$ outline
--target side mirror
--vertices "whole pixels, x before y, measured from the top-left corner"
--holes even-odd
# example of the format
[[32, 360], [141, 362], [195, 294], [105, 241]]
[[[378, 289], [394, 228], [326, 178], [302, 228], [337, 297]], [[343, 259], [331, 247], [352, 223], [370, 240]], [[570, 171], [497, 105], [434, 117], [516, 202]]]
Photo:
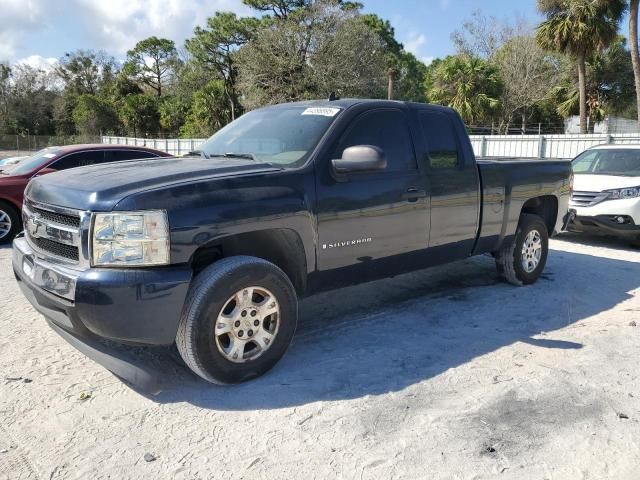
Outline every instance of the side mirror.
[[35, 176], [40, 176], [56, 172], [57, 170], [53, 168], [45, 167], [38, 171]]
[[378, 147], [369, 145], [361, 145], [347, 148], [344, 151], [341, 159], [336, 159], [332, 160], [333, 169], [339, 180], [345, 180], [348, 173], [361, 173], [378, 171], [386, 169], [387, 161], [383, 150]]

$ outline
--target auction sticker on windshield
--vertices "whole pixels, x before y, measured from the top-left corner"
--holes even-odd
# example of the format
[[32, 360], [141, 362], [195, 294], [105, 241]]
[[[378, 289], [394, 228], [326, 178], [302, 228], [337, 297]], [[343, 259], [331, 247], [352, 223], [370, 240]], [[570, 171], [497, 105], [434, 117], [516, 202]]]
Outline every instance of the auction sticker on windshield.
[[317, 115], [330, 117], [334, 117], [340, 110], [339, 108], [323, 107], [311, 107], [306, 109], [302, 113], [302, 115]]

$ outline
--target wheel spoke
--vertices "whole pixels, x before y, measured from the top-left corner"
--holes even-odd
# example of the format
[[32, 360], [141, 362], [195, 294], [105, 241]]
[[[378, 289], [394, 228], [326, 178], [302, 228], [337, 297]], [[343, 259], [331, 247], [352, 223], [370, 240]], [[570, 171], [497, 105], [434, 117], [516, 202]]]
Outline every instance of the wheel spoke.
[[248, 307], [253, 305], [253, 301], [252, 300], [254, 292], [254, 288], [252, 287], [248, 287], [237, 293], [236, 295], [238, 295], [240, 299], [240, 304], [245, 307]]
[[233, 317], [229, 315], [225, 315], [221, 314], [218, 318], [216, 322], [215, 331], [215, 335], [217, 336], [225, 334], [231, 332], [233, 323]]
[[232, 359], [237, 361], [241, 361], [244, 356], [244, 352], [247, 341], [232, 337], [228, 352], [228, 356]]
[[278, 312], [279, 309], [276, 301], [271, 298], [267, 298], [260, 306], [258, 310], [258, 316], [263, 320], [273, 314]]
[[274, 335], [263, 328], [260, 328], [256, 334], [253, 339], [262, 349], [266, 349], [271, 343], [273, 341]]

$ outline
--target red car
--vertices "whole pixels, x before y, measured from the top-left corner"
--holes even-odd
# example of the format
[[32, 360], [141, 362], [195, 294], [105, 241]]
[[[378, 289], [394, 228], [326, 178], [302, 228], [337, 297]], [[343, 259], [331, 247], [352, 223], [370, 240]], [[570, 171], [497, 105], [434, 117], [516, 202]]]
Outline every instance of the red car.
[[33, 155], [22, 160], [16, 165], [9, 167], [4, 171], [0, 171], [0, 244], [10, 242], [22, 228], [21, 219], [21, 213], [24, 191], [29, 181], [36, 176], [76, 167], [124, 160], [141, 159], [147, 159], [171, 156], [164, 152], [145, 147], [99, 144], [85, 144], [59, 147], [50, 147], [39, 151]]

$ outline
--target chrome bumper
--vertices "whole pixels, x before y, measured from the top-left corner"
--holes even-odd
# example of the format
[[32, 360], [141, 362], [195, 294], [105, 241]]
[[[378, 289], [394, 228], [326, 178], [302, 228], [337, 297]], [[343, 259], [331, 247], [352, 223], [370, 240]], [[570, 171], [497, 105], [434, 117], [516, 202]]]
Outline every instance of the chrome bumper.
[[75, 298], [76, 282], [81, 272], [40, 258], [24, 237], [17, 237], [13, 243], [13, 260], [14, 268], [21, 273], [34, 285], [49, 293], [56, 295], [73, 302]]

